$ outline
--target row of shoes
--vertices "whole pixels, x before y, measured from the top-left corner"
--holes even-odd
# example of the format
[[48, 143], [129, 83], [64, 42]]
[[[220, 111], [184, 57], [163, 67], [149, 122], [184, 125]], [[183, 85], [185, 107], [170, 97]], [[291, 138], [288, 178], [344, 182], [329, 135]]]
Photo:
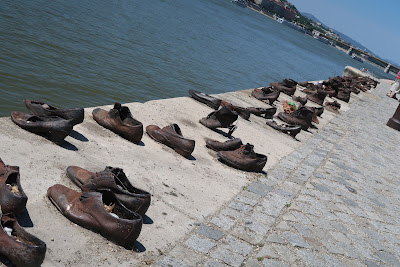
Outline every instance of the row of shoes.
[[41, 101], [25, 100], [25, 104], [31, 114], [20, 112], [11, 112], [11, 118], [14, 123], [20, 127], [28, 131], [42, 136], [58, 144], [63, 142], [65, 137], [69, 135], [72, 130], [74, 125], [81, 123], [84, 119], [84, 108], [64, 109], [60, 109], [49, 105]]
[[[248, 121], [250, 114], [266, 118], [271, 118], [276, 112], [276, 107], [268, 108], [262, 108], [250, 107], [244, 108], [236, 106], [226, 101], [195, 90], [189, 90], [190, 96], [196, 100], [216, 110], [210, 113], [199, 121], [204, 126], [215, 131], [220, 128], [226, 128], [230, 131], [225, 136], [230, 138], [232, 133], [238, 127], [232, 123], [238, 120], [239, 115], [240, 116]], [[263, 169], [267, 161], [267, 156], [265, 155], [254, 152], [254, 146], [248, 143], [244, 146], [240, 138], [235, 138], [222, 142], [206, 138], [206, 147], [218, 152], [217, 155], [221, 162], [233, 168], [245, 171], [258, 172], [262, 172]]]
[[40, 266], [45, 258], [46, 248], [46, 243], [26, 231], [17, 221], [16, 216], [25, 210], [28, 198], [21, 187], [19, 167], [7, 165], [0, 159], [0, 204], [1, 208], [0, 221], [0, 254], [5, 255], [10, 262], [18, 267], [33, 266]]
[[143, 217], [149, 208], [151, 200], [151, 193], [133, 186], [121, 168], [107, 167], [103, 171], [97, 172], [92, 172], [76, 166], [69, 166], [66, 171], [67, 175], [82, 191], [78, 192], [63, 185], [57, 184], [50, 187], [47, 192], [47, 196], [57, 209], [67, 218], [71, 221], [83, 227], [98, 233], [109, 240], [128, 249], [132, 249], [136, 240], [141, 232], [143, 221]]

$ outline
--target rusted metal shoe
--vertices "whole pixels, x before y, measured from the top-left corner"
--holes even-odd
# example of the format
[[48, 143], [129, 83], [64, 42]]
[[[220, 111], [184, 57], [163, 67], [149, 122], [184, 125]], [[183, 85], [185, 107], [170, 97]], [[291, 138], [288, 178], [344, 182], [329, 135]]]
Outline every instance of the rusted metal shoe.
[[265, 165], [267, 161], [267, 156], [262, 154], [255, 153], [253, 149], [254, 146], [248, 143], [233, 151], [219, 151], [218, 156], [222, 162], [229, 166], [240, 170], [256, 172], [261, 172]]
[[338, 99], [348, 103], [350, 99], [351, 91], [349, 89], [345, 88], [341, 88], [338, 93], [336, 97]]
[[251, 114], [251, 112], [246, 108], [239, 107], [232, 104], [226, 101], [222, 100], [221, 102], [221, 106], [225, 106], [229, 108], [231, 110], [237, 112], [239, 116], [240, 116], [246, 120], [249, 120], [249, 118]]
[[200, 119], [200, 123], [207, 127], [211, 129], [224, 128], [228, 128], [229, 130], [228, 136], [230, 136], [235, 129], [236, 129], [234, 125], [231, 124], [236, 121], [238, 119], [238, 115], [237, 112], [231, 110], [225, 106], [222, 107], [222, 108], [209, 114], [207, 117]]
[[95, 173], [76, 166], [69, 166], [66, 172], [67, 176], [78, 186], [84, 191], [93, 191], [110, 190], [114, 193], [116, 197], [124, 206], [132, 211], [144, 216], [148, 209], [151, 202], [151, 194], [148, 192], [133, 186], [121, 168], [116, 168], [107, 166], [104, 171]]
[[306, 130], [310, 127], [312, 122], [313, 112], [304, 107], [302, 107], [289, 114], [284, 112], [280, 112], [278, 115], [278, 118], [287, 123], [291, 125], [300, 125], [302, 129], [302, 130]]
[[194, 90], [190, 90], [188, 91], [191, 97], [200, 102], [205, 104], [210, 107], [216, 110], [218, 109], [221, 103], [221, 100], [219, 99], [206, 94], [199, 91]]
[[63, 215], [71, 221], [83, 227], [99, 233], [104, 237], [111, 241], [128, 249], [134, 248], [134, 243], [140, 234], [143, 222], [140, 215], [129, 210], [120, 202], [110, 190], [105, 190], [101, 192], [77, 192], [62, 185], [56, 184], [48, 189], [47, 195], [50, 200]]
[[67, 120], [72, 120], [72, 124], [75, 125], [83, 122], [84, 118], [84, 109], [82, 108], [60, 109], [53, 106], [49, 105], [42, 101], [30, 100], [24, 100], [25, 104], [28, 109], [33, 115], [40, 116], [55, 116], [60, 117]]
[[206, 138], [206, 147], [207, 147], [215, 151], [231, 151], [235, 150], [239, 148], [243, 145], [241, 139], [239, 138], [235, 138], [224, 142], [220, 142], [212, 139]]
[[37, 116], [28, 114], [21, 112], [11, 112], [11, 118], [14, 123], [25, 130], [33, 133], [38, 134], [47, 138], [55, 143], [59, 144], [63, 143], [65, 137], [69, 135], [72, 130], [73, 126], [72, 120], [66, 120], [62, 118], [53, 116], [52, 117], [48, 116], [47, 117], [41, 116]]
[[266, 108], [261, 108], [251, 107], [246, 108], [253, 114], [257, 116], [263, 117], [266, 118], [270, 118], [276, 113], [277, 109], [276, 107]]
[[291, 79], [284, 79], [281, 83], [283, 86], [291, 88], [294, 87], [298, 84], [295, 80]]
[[293, 100], [298, 102], [302, 105], [304, 106], [307, 102], [307, 98], [306, 97], [294, 96], [293, 94], [292, 98]]
[[184, 138], [182, 134], [181, 130], [177, 124], [172, 124], [162, 128], [162, 129], [155, 125], [150, 125], [146, 127], [146, 131], [149, 136], [156, 141], [166, 145], [171, 148], [176, 152], [184, 157], [189, 158], [194, 150], [195, 146], [195, 141], [190, 139]]
[[307, 81], [303, 82], [300, 82], [297, 84], [303, 87], [307, 87], [310, 83]]
[[291, 96], [295, 93], [296, 89], [296, 86], [292, 87], [287, 87], [278, 83], [271, 83], [272, 88], [275, 90], [277, 90], [290, 96]]
[[20, 178], [19, 167], [6, 165], [0, 158], [0, 205], [1, 209], [4, 214], [8, 213], [12, 213], [16, 215], [20, 213], [25, 209], [28, 198], [23, 190], [20, 182]]
[[136, 144], [140, 142], [143, 135], [143, 125], [139, 120], [134, 119], [128, 107], [123, 106], [119, 103], [115, 103], [114, 108], [109, 111], [103, 109], [97, 108], [92, 111], [93, 118], [97, 123], [105, 128], [110, 130], [124, 138]]
[[297, 125], [278, 125], [276, 121], [272, 120], [267, 120], [266, 123], [268, 125], [274, 129], [284, 133], [288, 134], [294, 138], [301, 130], [301, 126]]
[[323, 103], [327, 94], [326, 93], [324, 90], [320, 89], [318, 89], [316, 93], [309, 93], [306, 95], [307, 99], [311, 101], [320, 105], [323, 105]]
[[316, 116], [321, 117], [321, 115], [322, 115], [324, 111], [324, 107], [314, 107], [304, 106], [308, 109], [313, 112]]
[[42, 240], [27, 232], [19, 225], [17, 220], [13, 214], [0, 214], [1, 218], [0, 221], [0, 254], [6, 256], [16, 267], [40, 267], [45, 257], [46, 249], [46, 244]]
[[269, 87], [265, 87], [261, 89], [259, 89], [257, 88], [252, 91], [251, 95], [257, 99], [263, 101], [268, 101], [271, 106], [275, 100], [276, 101], [279, 97], [280, 93], [280, 91], [276, 91]]
[[333, 111], [337, 111], [336, 112], [340, 109], [341, 105], [341, 104], [336, 101], [335, 99], [333, 102], [326, 101], [325, 106]]

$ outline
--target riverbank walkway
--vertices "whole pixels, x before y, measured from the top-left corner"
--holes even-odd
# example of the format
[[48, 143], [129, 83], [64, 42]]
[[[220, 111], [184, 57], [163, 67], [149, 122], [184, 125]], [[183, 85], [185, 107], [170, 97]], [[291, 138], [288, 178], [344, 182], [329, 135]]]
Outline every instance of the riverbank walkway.
[[400, 132], [393, 130], [385, 125], [396, 109], [398, 102], [385, 96], [391, 85], [381, 83], [372, 93], [368, 93], [351, 105], [351, 109], [334, 118], [322, 129], [285, 158], [264, 176], [244, 187], [241, 192], [234, 197], [213, 215], [208, 217], [155, 264], [159, 266], [330, 266], [400, 266], [400, 185], [398, 160], [400, 156]]

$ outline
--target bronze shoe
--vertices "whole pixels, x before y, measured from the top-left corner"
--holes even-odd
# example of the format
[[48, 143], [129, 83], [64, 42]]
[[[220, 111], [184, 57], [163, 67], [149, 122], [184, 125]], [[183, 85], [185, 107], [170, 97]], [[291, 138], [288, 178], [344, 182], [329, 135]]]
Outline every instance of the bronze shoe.
[[251, 114], [251, 112], [246, 108], [239, 107], [232, 104], [226, 101], [222, 100], [221, 102], [221, 106], [225, 106], [229, 108], [231, 110], [236, 112], [240, 116], [246, 120], [249, 120], [249, 118]]
[[51, 106], [47, 104], [42, 101], [28, 100], [24, 100], [25, 104], [29, 111], [33, 114], [37, 116], [55, 116], [60, 117], [67, 120], [71, 120], [73, 125], [75, 125], [83, 122], [84, 118], [84, 109], [82, 108], [62, 109]]
[[69, 135], [72, 130], [73, 126], [72, 120], [66, 120], [60, 117], [50, 116], [46, 117], [42, 117], [28, 114], [21, 112], [11, 112], [11, 118], [14, 123], [25, 130], [42, 136], [47, 138], [55, 143], [59, 144], [63, 143], [65, 137]]
[[273, 89], [284, 93], [290, 96], [291, 96], [295, 93], [296, 89], [296, 86], [292, 87], [287, 87], [282, 85], [278, 83], [271, 83], [271, 85]]
[[205, 126], [211, 129], [223, 128], [227, 128], [230, 129], [230, 133], [232, 133], [235, 128], [232, 124], [238, 119], [238, 115], [237, 112], [230, 110], [228, 107], [224, 106], [222, 108], [209, 114], [207, 117], [201, 119], [199, 122]]
[[120, 202], [111, 191], [107, 190], [101, 192], [86, 192], [80, 193], [59, 184], [56, 184], [48, 189], [47, 196], [60, 212], [71, 221], [83, 227], [99, 233], [104, 237], [119, 245], [129, 249], [133, 248], [135, 240], [137, 239], [141, 231], [142, 225], [142, 217], [138, 214], [131, 211], [122, 204]]
[[110, 130], [124, 138], [136, 144], [140, 142], [143, 135], [143, 125], [139, 120], [134, 119], [128, 107], [123, 106], [119, 103], [115, 103], [114, 108], [107, 112], [107, 111], [103, 109], [97, 108], [92, 112], [94, 120], [99, 124], [105, 128]]
[[6, 165], [0, 158], [0, 206], [3, 214], [12, 213], [15, 215], [17, 215], [25, 209], [28, 198], [24, 192], [20, 183], [20, 178], [19, 167]]
[[187, 158], [189, 158], [194, 150], [195, 146], [195, 141], [190, 139], [184, 138], [180, 129], [177, 124], [172, 124], [162, 128], [162, 129], [155, 125], [150, 125], [146, 127], [146, 131], [149, 136], [156, 141], [166, 145], [172, 148], [179, 154]]
[[279, 125], [273, 120], [267, 120], [266, 123], [268, 125], [274, 129], [282, 132], [288, 134], [294, 138], [301, 130], [301, 126], [295, 125]]
[[227, 165], [240, 170], [257, 172], [261, 172], [265, 165], [267, 161], [267, 156], [261, 154], [255, 153], [253, 149], [253, 145], [249, 144], [246, 144], [237, 149], [233, 151], [218, 151], [218, 155], [221, 161]]
[[220, 142], [212, 139], [206, 138], [206, 147], [207, 147], [215, 151], [230, 151], [235, 150], [239, 148], [243, 145], [241, 139], [237, 138], [232, 139], [224, 142]]
[[307, 98], [306, 97], [294, 96], [293, 94], [292, 98], [293, 100], [298, 102], [302, 105], [304, 106], [307, 102]]
[[218, 109], [221, 103], [221, 100], [219, 99], [206, 94], [195, 90], [189, 90], [189, 95], [190, 93], [191, 97], [200, 102], [205, 104], [210, 107], [216, 110]]
[[278, 118], [287, 123], [291, 125], [300, 125], [303, 130], [307, 130], [311, 125], [312, 122], [313, 112], [304, 107], [302, 107], [289, 114], [284, 112], [281, 112], [278, 114]]
[[76, 166], [69, 166], [66, 172], [67, 176], [78, 186], [84, 191], [88, 191], [111, 190], [119, 201], [127, 208], [132, 211], [144, 216], [150, 205], [151, 201], [151, 194], [148, 192], [133, 186], [121, 168], [115, 168], [107, 166], [104, 171], [95, 173]]
[[39, 267], [42, 263], [45, 257], [46, 249], [46, 244], [44, 242], [33, 235], [27, 232], [19, 225], [17, 220], [13, 214], [0, 214], [1, 218], [0, 228], [0, 254], [6, 256], [16, 267]]
[[307, 93], [306, 98], [311, 101], [320, 105], [323, 105], [323, 103], [327, 94], [326, 93], [326, 92], [321, 89], [318, 89], [316, 93]]
[[251, 94], [251, 95], [257, 99], [263, 101], [269, 101], [269, 104], [272, 105], [274, 101], [275, 101], [279, 98], [280, 92], [281, 91], [277, 91], [273, 90], [269, 87], [265, 87], [261, 89], [254, 88]]
[[253, 114], [257, 116], [261, 116], [261, 118], [264, 114], [264, 118], [270, 118], [276, 113], [277, 109], [276, 107], [266, 108], [261, 108], [251, 107], [246, 108]]

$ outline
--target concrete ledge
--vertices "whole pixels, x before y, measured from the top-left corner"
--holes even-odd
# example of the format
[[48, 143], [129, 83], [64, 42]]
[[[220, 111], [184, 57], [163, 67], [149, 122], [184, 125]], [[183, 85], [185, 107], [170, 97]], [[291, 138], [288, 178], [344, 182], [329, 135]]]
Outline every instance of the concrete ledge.
[[[261, 178], [266, 178], [266, 174], [256, 174], [239, 171], [226, 166], [218, 161], [215, 153], [205, 147], [204, 138], [209, 137], [222, 141], [227, 140], [219, 134], [201, 125], [198, 120], [210, 113], [212, 109], [188, 97], [127, 104], [135, 118], [143, 122], [144, 126], [155, 124], [163, 127], [172, 123], [178, 123], [182, 130], [184, 136], [196, 140], [196, 146], [193, 154], [194, 160], [189, 160], [144, 135], [142, 145], [133, 144], [98, 125], [93, 119], [91, 113], [94, 108], [85, 108], [85, 121], [74, 128], [74, 132], [66, 138], [67, 143], [62, 147], [18, 127], [8, 118], [1, 118], [0, 139], [2, 144], [0, 156], [6, 164], [20, 166], [22, 186], [28, 197], [26, 222], [32, 221], [33, 227], [26, 229], [47, 243], [48, 250], [43, 266], [115, 266], [123, 264], [127, 266], [137, 266], [146, 262], [150, 262], [171, 249], [198, 225], [220, 209], [240, 192], [243, 187]], [[47, 188], [57, 183], [79, 190], [65, 175], [65, 170], [71, 164], [93, 171], [101, 171], [107, 166], [122, 167], [133, 185], [149, 191], [153, 194], [152, 203], [148, 211], [146, 221], [138, 240], [142, 253], [128, 251], [108, 241], [99, 235], [74, 224], [59, 213], [46, 197]], [[267, 172], [288, 155], [299, 148], [307, 139], [312, 138], [319, 129], [312, 129], [308, 132], [302, 131], [296, 140], [267, 126], [264, 119], [252, 115], [249, 122], [240, 118], [234, 136], [241, 138], [244, 143], [248, 142], [254, 144], [256, 152], [268, 155], [268, 161], [264, 171]], [[250, 96], [251, 90], [245, 90], [217, 95], [222, 99], [244, 107], [267, 107], [270, 106]], [[325, 111], [317, 127], [322, 128], [339, 114]], [[365, 96], [364, 92], [359, 95], [352, 95], [350, 104]], [[349, 104], [339, 101], [342, 105], [342, 113], [349, 109]], [[282, 93], [279, 101], [292, 99]], [[282, 111], [281, 103], [277, 103], [278, 112]], [[296, 95], [305, 95], [297, 90]], [[108, 109], [113, 106], [107, 106], [102, 108]]]

